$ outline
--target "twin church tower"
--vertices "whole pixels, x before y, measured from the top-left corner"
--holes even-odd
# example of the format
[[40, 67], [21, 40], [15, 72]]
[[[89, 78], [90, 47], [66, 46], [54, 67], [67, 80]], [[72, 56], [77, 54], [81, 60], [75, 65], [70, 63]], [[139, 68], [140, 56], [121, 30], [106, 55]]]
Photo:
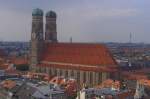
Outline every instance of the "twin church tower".
[[[119, 74], [117, 74], [118, 67], [111, 54], [110, 54], [108, 49], [102, 44], [93, 44], [87, 43], [89, 44], [83, 43], [60, 43], [62, 42], [57, 43], [56, 19], [56, 13], [52, 11], [50, 11], [46, 13], [46, 17], [44, 19], [47, 20], [43, 22], [43, 18], [44, 15], [42, 10], [40, 9], [34, 9], [32, 13], [32, 25], [31, 40], [30, 61], [30, 70], [34, 72], [45, 73], [52, 76], [62, 76], [66, 78], [75, 78], [79, 85], [85, 85], [94, 86], [108, 79], [112, 76], [112, 77]], [[45, 27], [45, 29], [42, 28]]]
[[32, 13], [32, 25], [31, 40], [31, 47], [30, 54], [31, 58], [30, 62], [31, 66], [31, 69], [34, 69], [35, 65], [38, 64], [39, 61], [41, 56], [40, 53], [41, 55], [44, 46], [43, 46], [45, 42], [57, 42], [57, 38], [56, 19], [57, 16], [55, 12], [51, 11], [49, 11], [47, 12], [45, 17], [46, 21], [45, 26], [45, 34], [44, 31], [44, 27], [43, 18], [44, 14], [42, 10], [38, 8], [36, 9], [34, 9]]

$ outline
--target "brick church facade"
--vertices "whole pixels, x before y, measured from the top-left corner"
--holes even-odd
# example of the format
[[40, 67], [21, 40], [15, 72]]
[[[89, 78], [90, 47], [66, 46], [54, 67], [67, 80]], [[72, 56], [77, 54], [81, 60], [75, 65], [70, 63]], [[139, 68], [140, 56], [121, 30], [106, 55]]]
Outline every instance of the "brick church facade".
[[62, 76], [68, 78], [73, 78], [77, 80], [80, 84], [85, 84], [91, 86], [98, 84], [107, 79], [111, 77], [112, 75], [117, 73], [117, 68], [118, 68], [116, 63], [109, 51], [103, 44], [99, 44], [81, 43], [64, 43], [58, 42], [57, 37], [57, 28], [56, 21], [57, 17], [55, 12], [51, 11], [47, 12], [46, 15], [45, 31], [44, 33], [43, 24], [43, 11], [40, 9], [34, 9], [32, 13], [32, 27], [31, 38], [30, 63], [30, 67], [31, 71], [43, 73], [46, 73], [52, 76]]

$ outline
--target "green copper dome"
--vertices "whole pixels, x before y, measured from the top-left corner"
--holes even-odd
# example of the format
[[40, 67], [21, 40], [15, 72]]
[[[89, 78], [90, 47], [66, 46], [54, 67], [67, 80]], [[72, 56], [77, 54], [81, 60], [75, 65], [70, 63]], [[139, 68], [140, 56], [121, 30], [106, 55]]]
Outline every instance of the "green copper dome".
[[57, 15], [56, 14], [54, 11], [49, 11], [46, 13], [46, 17], [56, 18]]
[[43, 11], [41, 9], [37, 8], [33, 10], [32, 15], [33, 16], [43, 16]]

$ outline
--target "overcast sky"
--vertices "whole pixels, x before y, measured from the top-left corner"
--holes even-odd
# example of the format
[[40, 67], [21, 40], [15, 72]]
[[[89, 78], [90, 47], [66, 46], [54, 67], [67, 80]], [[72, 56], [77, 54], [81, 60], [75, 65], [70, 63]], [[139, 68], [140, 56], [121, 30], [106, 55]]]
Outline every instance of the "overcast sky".
[[128, 42], [130, 33], [132, 33], [132, 42], [141, 42], [150, 43], [150, 0], [0, 0], [0, 40], [7, 41], [29, 41], [31, 32], [31, 15], [34, 8], [42, 8], [45, 14], [49, 10], [53, 10], [58, 14], [57, 23], [58, 40], [66, 42], [69, 41], [69, 38], [72, 37], [74, 42]]

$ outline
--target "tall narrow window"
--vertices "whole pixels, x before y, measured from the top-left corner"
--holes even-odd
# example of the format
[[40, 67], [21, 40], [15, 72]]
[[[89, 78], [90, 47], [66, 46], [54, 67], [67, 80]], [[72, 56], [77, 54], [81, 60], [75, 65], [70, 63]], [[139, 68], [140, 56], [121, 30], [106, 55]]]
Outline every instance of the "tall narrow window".
[[74, 77], [74, 73], [72, 69], [71, 71], [71, 75], [69, 76]]
[[80, 71], [77, 71], [77, 81], [79, 84], [80, 80]]
[[68, 70], [65, 70], [65, 77], [68, 77]]
[[102, 73], [100, 73], [102, 72], [98, 73], [98, 77], [99, 75], [98, 79], [98, 83], [102, 83]]
[[90, 84], [94, 83], [93, 82], [93, 79], [92, 72], [88, 72], [90, 73], [89, 77], [90, 75]]
[[86, 80], [86, 72], [83, 72], [83, 81], [85, 84]]

